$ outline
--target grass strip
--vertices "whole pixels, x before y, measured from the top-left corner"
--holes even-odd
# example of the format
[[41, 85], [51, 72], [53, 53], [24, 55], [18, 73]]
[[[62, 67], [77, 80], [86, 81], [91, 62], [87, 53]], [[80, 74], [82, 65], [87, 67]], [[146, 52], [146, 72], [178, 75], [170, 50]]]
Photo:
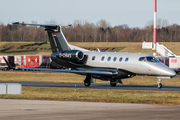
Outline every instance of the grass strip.
[[180, 95], [179, 97], [180, 92], [176, 91], [151, 91], [125, 90], [120, 90], [100, 89], [85, 89], [77, 88], [77, 92], [72, 88], [58, 88], [38, 87], [22, 87], [22, 94], [20, 95], [0, 95], [1, 100], [2, 99], [19, 99], [38, 100], [46, 100], [65, 101], [78, 101], [95, 102], [99, 102], [118, 103], [130, 103], [149, 104], [154, 104], [173, 105], [179, 105], [180, 103]]
[[[57, 73], [59, 72], [53, 73], [33, 72], [30, 71], [26, 72], [18, 72], [0, 71], [0, 81], [11, 81], [28, 82], [46, 82], [63, 83], [83, 83], [85, 76], [75, 74], [67, 73]], [[139, 85], [157, 85], [157, 81], [158, 81], [157, 77], [150, 77], [146, 76], [146, 77], [137, 76], [132, 78], [126, 79], [122, 79], [122, 81], [124, 84]], [[162, 82], [163, 85], [170, 86], [180, 86], [180, 78], [176, 77], [172, 79], [164, 79]], [[109, 84], [109, 82], [108, 81], [104, 81], [97, 79], [96, 82], [97, 83]]]
[[[102, 48], [100, 47], [106, 48], [113, 47], [118, 48], [114, 51], [119, 52], [125, 52], [140, 53], [144, 53], [153, 54], [153, 52], [155, 52], [150, 49], [142, 49], [142, 42], [70, 42], [70, 44], [80, 47], [89, 48], [89, 47], [98, 48]], [[5, 55], [12, 55], [33, 54], [51, 54], [51, 50], [46, 50], [28, 51], [24, 51], [14, 53], [13, 51], [8, 51], [7, 49], [7, 52], [3, 53], [0, 54]], [[176, 55], [179, 55], [180, 53], [180, 46], [179, 48], [180, 42], [164, 42], [160, 44], [163, 44], [168, 48], [173, 51]], [[34, 42], [1, 42], [0, 47], [0, 51], [4, 49], [3, 46], [7, 45], [8, 46], [13, 46], [11, 45], [17, 46], [26, 45], [37, 44]], [[50, 46], [50, 44], [48, 43], [46, 44], [39, 45], [42, 47], [46, 47], [49, 48]], [[40, 46], [38, 45], [32, 45], [35, 46]]]

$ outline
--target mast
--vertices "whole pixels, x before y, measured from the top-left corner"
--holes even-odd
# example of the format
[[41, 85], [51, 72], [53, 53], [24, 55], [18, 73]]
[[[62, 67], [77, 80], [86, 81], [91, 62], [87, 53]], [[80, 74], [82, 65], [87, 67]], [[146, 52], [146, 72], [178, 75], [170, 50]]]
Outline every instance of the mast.
[[154, 0], [154, 29], [153, 42], [153, 47], [155, 50], [155, 57], [157, 54], [157, 42], [156, 44], [157, 40], [157, 32], [156, 28], [157, 24], [156, 26], [157, 18], [157, 0]]

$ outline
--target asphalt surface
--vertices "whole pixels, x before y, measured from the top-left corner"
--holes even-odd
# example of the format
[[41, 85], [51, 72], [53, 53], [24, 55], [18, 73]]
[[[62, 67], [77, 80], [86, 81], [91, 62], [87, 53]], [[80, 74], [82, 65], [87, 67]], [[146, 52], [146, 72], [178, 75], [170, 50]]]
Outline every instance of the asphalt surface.
[[[113, 120], [141, 120], [170, 120], [168, 119], [175, 120], [180, 120], [180, 105], [175, 105], [171, 106], [163, 105], [131, 104], [117, 103], [105, 103], [87, 102], [83, 102], [51, 101], [29, 100], [14, 100], [0, 99], [0, 120], [60, 120], [58, 119], [67, 120]], [[112, 87], [108, 84], [98, 84], [94, 83], [89, 87], [85, 87], [83, 83], [76, 83], [77, 88], [96, 89], [108, 89], [131, 90], [144, 90], [167, 91], [180, 91], [180, 86], [163, 86], [162, 89], [158, 89], [156, 85], [125, 85], [119, 84], [115, 87]], [[57, 87], [74, 88], [75, 83], [56, 83], [34, 82], [20, 82], [4, 81], [0, 81], [0, 83], [19, 83], [23, 86], [46, 87]]]
[[112, 103], [106, 103], [84, 102], [78, 102], [56, 101], [51, 101], [29, 100], [16, 100], [0, 99], [0, 120], [180, 120], [180, 106], [173, 106], [159, 105], [137, 104]]
[[20, 82], [4, 81], [0, 81], [0, 83], [19, 83], [23, 85], [21, 86], [25, 86], [42, 87], [57, 87], [62, 88], [60, 87], [67, 88], [75, 88], [75, 84], [76, 84], [77, 90], [78, 88], [95, 89], [110, 89], [127, 90], [146, 90], [163, 91], [180, 91], [180, 86], [164, 86], [160, 89], [157, 88], [157, 85], [131, 85], [117, 84], [117, 86], [116, 87], [112, 87], [108, 84], [98, 84], [94, 83], [89, 87], [85, 87], [83, 83], [56, 83], [39, 82]]

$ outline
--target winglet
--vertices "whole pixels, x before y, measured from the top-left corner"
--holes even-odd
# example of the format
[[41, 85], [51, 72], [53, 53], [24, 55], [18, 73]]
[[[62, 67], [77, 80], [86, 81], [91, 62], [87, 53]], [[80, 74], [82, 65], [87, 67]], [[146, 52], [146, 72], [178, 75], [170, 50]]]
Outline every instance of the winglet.
[[99, 48], [97, 48], [98, 52], [100, 52]]
[[9, 63], [3, 55], [3, 58], [8, 66], [9, 69], [13, 69], [13, 68]]

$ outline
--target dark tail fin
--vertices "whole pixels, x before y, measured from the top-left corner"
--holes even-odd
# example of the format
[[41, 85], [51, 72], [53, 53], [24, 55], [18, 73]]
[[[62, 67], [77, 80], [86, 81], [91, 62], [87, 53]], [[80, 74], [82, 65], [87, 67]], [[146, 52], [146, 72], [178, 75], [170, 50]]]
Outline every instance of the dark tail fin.
[[45, 30], [47, 30], [48, 35], [51, 46], [52, 51], [53, 53], [57, 52], [70, 50], [69, 44], [68, 43], [62, 31], [62, 26], [57, 26], [57, 30], [51, 29], [46, 29], [45, 27]]

